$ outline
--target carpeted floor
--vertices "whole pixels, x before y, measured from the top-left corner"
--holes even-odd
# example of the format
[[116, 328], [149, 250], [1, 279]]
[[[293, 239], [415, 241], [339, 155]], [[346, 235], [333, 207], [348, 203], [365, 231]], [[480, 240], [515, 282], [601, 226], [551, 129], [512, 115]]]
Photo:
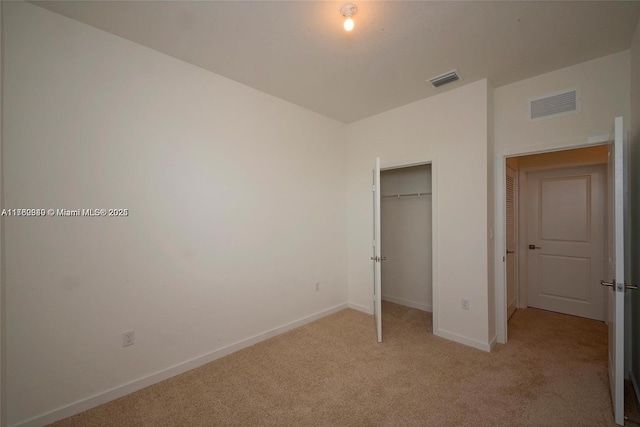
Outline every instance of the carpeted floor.
[[640, 426], [640, 406], [637, 399], [631, 380], [625, 380], [625, 395], [624, 399], [625, 405], [625, 426]]
[[509, 322], [509, 343], [487, 353], [432, 336], [431, 314], [389, 303], [383, 303], [384, 343], [376, 343], [373, 317], [353, 310], [345, 310], [178, 376], [59, 422], [54, 426], [209, 426], [220, 425], [347, 426], [351, 425], [402, 426], [499, 426], [503, 425], [614, 426], [607, 376], [607, 329], [599, 322], [533, 309], [519, 309]]

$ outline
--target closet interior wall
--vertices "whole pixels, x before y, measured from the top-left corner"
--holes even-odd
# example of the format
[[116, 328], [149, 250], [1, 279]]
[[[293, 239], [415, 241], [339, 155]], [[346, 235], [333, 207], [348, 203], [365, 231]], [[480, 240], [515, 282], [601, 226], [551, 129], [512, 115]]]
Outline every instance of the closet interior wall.
[[391, 302], [426, 311], [432, 312], [432, 225], [431, 166], [430, 164], [381, 171], [381, 220], [382, 256], [386, 258], [382, 266], [382, 299]]

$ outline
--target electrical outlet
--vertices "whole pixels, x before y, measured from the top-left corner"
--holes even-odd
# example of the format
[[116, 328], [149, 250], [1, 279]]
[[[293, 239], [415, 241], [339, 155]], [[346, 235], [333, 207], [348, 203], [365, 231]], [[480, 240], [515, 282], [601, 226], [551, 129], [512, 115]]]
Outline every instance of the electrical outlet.
[[469, 310], [470, 308], [470, 300], [468, 299], [463, 299], [465, 298], [461, 299], [461, 308], [464, 310]]
[[316, 282], [315, 285], [315, 290], [316, 292], [320, 291], [320, 282]]
[[125, 347], [130, 346], [134, 344], [134, 332], [135, 331], [131, 330], [123, 333], [123, 347]]

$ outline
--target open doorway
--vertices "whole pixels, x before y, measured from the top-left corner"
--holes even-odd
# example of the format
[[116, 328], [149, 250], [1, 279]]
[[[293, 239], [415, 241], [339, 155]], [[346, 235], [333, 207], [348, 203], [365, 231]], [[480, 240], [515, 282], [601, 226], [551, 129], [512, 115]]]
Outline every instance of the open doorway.
[[[616, 117], [610, 135], [590, 137], [584, 141], [577, 141], [559, 147], [548, 146], [547, 150], [519, 148], [498, 153], [496, 168], [496, 207], [496, 248], [500, 258], [496, 258], [496, 309], [498, 342], [507, 344], [507, 313], [506, 264], [498, 265], [505, 262], [505, 198], [507, 158], [532, 154], [550, 156], [565, 154], [563, 158], [554, 158], [556, 169], [567, 168], [566, 161], [571, 161], [571, 166], [576, 167], [577, 149], [583, 147], [597, 149], [596, 146], [607, 145], [606, 186], [605, 197], [606, 243], [603, 252], [606, 259], [606, 275], [600, 284], [607, 287], [606, 326], [601, 322], [579, 317], [571, 317], [580, 321], [606, 327], [606, 340], [601, 343], [607, 349], [606, 354], [610, 391], [616, 423], [622, 425], [624, 420], [624, 373], [629, 370], [624, 365], [630, 359], [625, 356], [625, 344], [631, 341], [625, 335], [625, 291], [634, 287], [625, 283], [626, 273], [625, 267], [629, 265], [625, 227], [629, 220], [625, 195], [625, 185], [628, 159], [623, 117]], [[526, 242], [520, 239], [518, 246], [520, 250], [538, 250], [536, 243]], [[575, 224], [567, 224], [567, 230], [561, 230], [560, 234], [577, 229]], [[523, 271], [518, 274], [519, 283], [517, 289], [522, 291]], [[527, 290], [527, 294], [520, 292], [518, 302], [529, 295]], [[521, 253], [518, 264], [521, 267], [525, 258]], [[520, 315], [517, 310], [509, 325]], [[586, 159], [586, 164], [600, 163]], [[518, 177], [523, 178], [523, 172], [519, 169]], [[567, 319], [572, 316], [557, 314]], [[518, 158], [518, 168], [523, 169]], [[605, 355], [603, 351], [601, 355], [604, 362]], [[539, 232], [534, 236], [540, 238]], [[588, 219], [590, 214], [584, 214]]]
[[431, 164], [418, 165], [381, 170], [380, 181], [380, 193], [382, 257], [384, 261], [382, 272], [381, 297], [387, 308], [395, 304], [431, 313], [433, 308], [432, 232], [432, 171]]
[[606, 291], [599, 283], [604, 274], [606, 262], [606, 179], [607, 145], [596, 146], [507, 158], [505, 168], [506, 180], [506, 279], [507, 312], [509, 319], [517, 308], [531, 307], [603, 321], [606, 317]]

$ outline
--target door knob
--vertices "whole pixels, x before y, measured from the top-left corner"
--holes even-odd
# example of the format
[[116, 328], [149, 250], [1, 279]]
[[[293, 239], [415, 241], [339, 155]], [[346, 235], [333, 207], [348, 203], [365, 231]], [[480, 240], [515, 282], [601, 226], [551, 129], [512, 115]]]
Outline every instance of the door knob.
[[529, 244], [528, 247], [531, 250], [537, 249], [541, 249], [541, 247], [533, 245], [534, 244]]
[[[603, 280], [599, 283], [603, 286], [611, 287], [615, 287], [615, 280], [608, 281], [604, 280]], [[625, 283], [624, 288], [626, 291], [627, 289], [634, 290], [638, 290], [638, 286], [636, 285], [630, 285]], [[618, 292], [621, 292], [621, 284], [617, 287], [619, 288]]]

